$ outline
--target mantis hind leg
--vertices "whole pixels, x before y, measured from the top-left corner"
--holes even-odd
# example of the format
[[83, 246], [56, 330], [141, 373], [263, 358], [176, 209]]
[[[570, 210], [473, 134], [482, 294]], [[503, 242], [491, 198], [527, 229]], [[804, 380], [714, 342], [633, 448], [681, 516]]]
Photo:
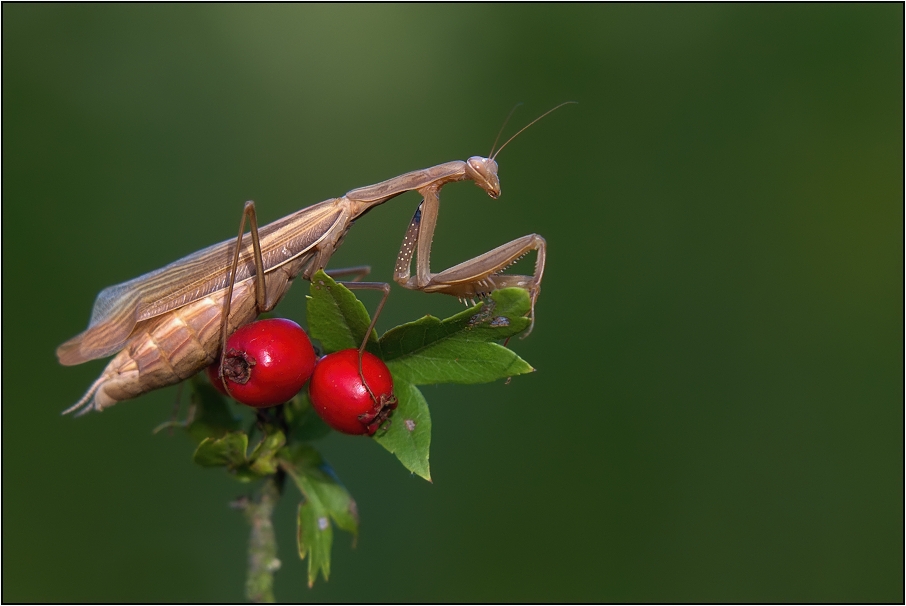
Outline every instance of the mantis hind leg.
[[240, 222], [239, 231], [230, 271], [229, 285], [224, 299], [221, 317], [222, 326], [221, 333], [221, 345], [220, 366], [218, 375], [223, 382], [224, 389], [229, 393], [229, 389], [223, 372], [229, 328], [229, 316], [244, 233], [246, 217], [250, 224], [250, 236], [252, 240], [255, 264], [255, 293], [256, 307], [259, 313], [267, 311], [267, 298], [265, 274], [258, 231], [257, 219], [254, 201], [247, 201], [244, 206]]

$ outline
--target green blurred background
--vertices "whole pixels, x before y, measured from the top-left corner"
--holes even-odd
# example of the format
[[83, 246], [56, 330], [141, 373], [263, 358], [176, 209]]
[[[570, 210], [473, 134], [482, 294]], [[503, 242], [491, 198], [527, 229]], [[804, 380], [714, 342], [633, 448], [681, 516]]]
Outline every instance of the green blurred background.
[[[499, 158], [503, 196], [495, 202], [469, 183], [446, 187], [431, 265], [437, 271], [521, 235], [538, 231], [548, 240], [549, 257], [534, 335], [510, 344], [539, 371], [506, 384], [425, 387], [433, 418], [432, 485], [406, 473], [393, 457], [367, 440], [333, 435], [319, 445], [360, 505], [362, 531], [356, 549], [344, 533], [335, 538], [332, 578], [308, 590], [294, 544], [296, 495], [282, 501], [276, 525], [284, 568], [277, 574], [277, 599], [300, 601], [592, 601], [903, 602], [903, 5], [263, 6], [51, 6], [3, 4], [3, 162], [3, 601], [241, 601], [248, 528], [227, 503], [245, 490], [221, 472], [194, 466], [189, 439], [150, 433], [172, 414], [175, 387], [76, 420], [59, 416], [101, 372], [104, 362], [61, 368], [53, 350], [86, 326], [96, 292], [235, 234], [243, 200], [254, 198], [265, 223], [306, 205], [418, 168], [487, 152], [509, 109], [522, 100], [508, 134], [560, 101], [575, 100], [519, 137]], [[360, 219], [330, 266], [372, 264], [374, 279], [387, 280], [418, 196], [409, 193]], [[394, 289], [379, 329], [431, 313], [442, 317], [460, 309], [455, 299]], [[304, 284], [298, 284], [277, 311], [304, 323]]]

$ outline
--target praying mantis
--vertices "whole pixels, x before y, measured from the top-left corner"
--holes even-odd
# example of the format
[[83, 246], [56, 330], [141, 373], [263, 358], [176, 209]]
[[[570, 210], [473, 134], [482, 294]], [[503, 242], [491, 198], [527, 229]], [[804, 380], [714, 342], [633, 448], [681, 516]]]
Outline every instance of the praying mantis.
[[[495, 200], [501, 194], [496, 158], [506, 145], [530, 126], [562, 106], [573, 102], [565, 102], [545, 112], [511, 137], [488, 157], [474, 156], [465, 161], [453, 161], [404, 174], [307, 207], [258, 229], [254, 201], [245, 202], [238, 238], [218, 243], [142, 276], [102, 290], [95, 301], [88, 329], [59, 346], [56, 353], [61, 364], [69, 366], [116, 354], [81, 399], [62, 413], [102, 411], [115, 403], [188, 379], [218, 359], [229, 334], [277, 305], [298, 275], [309, 281], [315, 272], [325, 268], [355, 220], [376, 206], [411, 190], [423, 197], [405, 233], [392, 279], [405, 288], [429, 293], [438, 292], [464, 299], [482, 298], [498, 288], [515, 287], [528, 291], [530, 302], [531, 333], [546, 260], [546, 241], [538, 234], [528, 234], [438, 273], [430, 272], [431, 247], [438, 214], [441, 188], [450, 183], [470, 180]], [[503, 274], [508, 267], [533, 250], [537, 253], [533, 275]], [[362, 287], [383, 289], [384, 296], [365, 335], [370, 334], [390, 287], [383, 283], [358, 283]], [[242, 242], [246, 217], [250, 224], [250, 242]], [[334, 273], [368, 273], [364, 268]], [[416, 273], [411, 275], [412, 256], [416, 256]]]

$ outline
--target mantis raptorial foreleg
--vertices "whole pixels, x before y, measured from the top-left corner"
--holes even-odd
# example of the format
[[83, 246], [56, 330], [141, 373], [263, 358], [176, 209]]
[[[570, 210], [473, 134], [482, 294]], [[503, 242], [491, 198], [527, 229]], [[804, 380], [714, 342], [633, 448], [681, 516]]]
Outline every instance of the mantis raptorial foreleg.
[[[540, 291], [540, 285], [543, 275], [546, 253], [546, 240], [537, 234], [530, 234], [513, 240], [490, 251], [435, 274], [430, 271], [430, 253], [439, 207], [438, 189], [433, 186], [420, 191], [424, 198], [411, 221], [400, 250], [394, 274], [394, 280], [405, 288], [427, 292], [439, 292], [458, 297], [462, 300], [482, 298], [494, 290], [506, 287], [519, 287], [528, 291], [531, 299], [531, 323], [523, 338], [531, 333], [535, 319], [534, 306]], [[533, 276], [517, 275], [504, 275], [500, 273], [533, 249], [538, 252]], [[417, 249], [416, 276], [410, 277], [411, 259]]]

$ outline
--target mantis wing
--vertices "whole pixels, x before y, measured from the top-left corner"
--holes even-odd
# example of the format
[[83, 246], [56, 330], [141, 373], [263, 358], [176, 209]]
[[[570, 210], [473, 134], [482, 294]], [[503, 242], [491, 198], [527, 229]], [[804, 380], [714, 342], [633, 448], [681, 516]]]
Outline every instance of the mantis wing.
[[[88, 329], [64, 343], [57, 350], [58, 359], [62, 365], [74, 365], [113, 354], [123, 348], [138, 323], [189, 304], [228, 287], [236, 240], [232, 239], [210, 246], [163, 267], [123, 283], [103, 289], [96, 298]], [[269, 271], [304, 254], [310, 254], [342, 218], [342, 210], [329, 200], [299, 211], [263, 227], [259, 231], [264, 271]], [[255, 261], [250, 237], [245, 237], [234, 281], [238, 283], [255, 276]]]

